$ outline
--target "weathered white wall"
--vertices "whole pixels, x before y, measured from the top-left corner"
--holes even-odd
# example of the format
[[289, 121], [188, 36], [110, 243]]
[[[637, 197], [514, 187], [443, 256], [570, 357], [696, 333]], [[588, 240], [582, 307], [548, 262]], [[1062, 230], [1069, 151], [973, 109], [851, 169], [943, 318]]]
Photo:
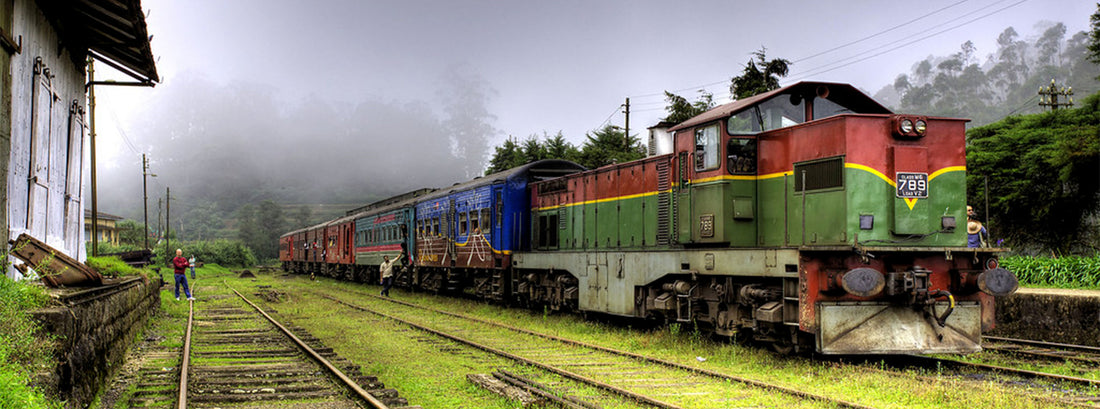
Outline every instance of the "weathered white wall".
[[15, 0], [13, 37], [22, 37], [22, 52], [13, 56], [11, 66], [12, 117], [10, 171], [8, 175], [8, 217], [11, 240], [25, 232], [80, 260], [86, 257], [83, 242], [83, 196], [82, 177], [85, 147], [83, 117], [86, 103], [84, 68], [73, 62], [54, 29], [32, 0]]

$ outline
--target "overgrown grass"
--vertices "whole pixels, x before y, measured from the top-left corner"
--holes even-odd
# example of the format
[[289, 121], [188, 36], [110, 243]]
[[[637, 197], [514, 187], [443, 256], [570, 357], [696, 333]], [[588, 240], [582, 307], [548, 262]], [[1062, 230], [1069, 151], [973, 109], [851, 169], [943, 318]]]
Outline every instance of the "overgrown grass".
[[109, 277], [116, 277], [114, 278], [146, 274], [142, 270], [135, 268], [127, 264], [117, 257], [111, 256], [105, 256], [101, 257], [88, 257], [86, 264], [97, 271], [104, 276]]
[[1053, 258], [1047, 257], [1021, 256], [1001, 257], [1001, 266], [1015, 273], [1020, 281], [1021, 285], [1028, 286], [1089, 289], [1100, 289], [1100, 256], [1085, 257], [1081, 256], [1068, 256]]
[[28, 282], [17, 282], [6, 277], [0, 277], [0, 348], [0, 409], [17, 408], [62, 408], [61, 403], [49, 401], [41, 391], [30, 386], [33, 374], [41, 368], [52, 367], [52, 345], [38, 336], [39, 326], [30, 315], [29, 310], [48, 305], [49, 297], [41, 286]]

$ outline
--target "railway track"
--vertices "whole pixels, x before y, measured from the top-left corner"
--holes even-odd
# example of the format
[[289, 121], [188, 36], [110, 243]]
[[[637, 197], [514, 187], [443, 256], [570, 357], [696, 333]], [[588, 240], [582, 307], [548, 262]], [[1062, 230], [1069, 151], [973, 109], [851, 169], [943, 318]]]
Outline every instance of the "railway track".
[[194, 301], [190, 302], [179, 370], [150, 371], [151, 375], [161, 378], [158, 384], [166, 386], [174, 374], [177, 381], [172, 389], [160, 388], [161, 396], [170, 392], [175, 395], [167, 399], [154, 393], [135, 394], [130, 407], [212, 408], [228, 406], [250, 408], [269, 407], [277, 403], [284, 408], [324, 408], [328, 409], [361, 408], [387, 409], [392, 408], [414, 409], [392, 389], [386, 389], [375, 377], [359, 375], [359, 367], [337, 355], [303, 330], [290, 328], [280, 323], [237, 291], [232, 290], [235, 296], [206, 296], [198, 309]]
[[[389, 303], [369, 306], [346, 301], [328, 294], [313, 293], [318, 296], [355, 310], [366, 312], [413, 327], [421, 331], [484, 351], [489, 354], [501, 357], [653, 407], [666, 408], [763, 407], [819, 407], [870, 408], [865, 405], [832, 398], [752, 379], [743, 378], [669, 361], [567, 339], [382, 297], [369, 296]], [[501, 379], [518, 377], [505, 374]]]
[[1015, 355], [1037, 359], [1045, 360], [1071, 362], [1090, 367], [1100, 367], [1100, 347], [1068, 344], [999, 337], [984, 337], [983, 349], [1000, 353]]

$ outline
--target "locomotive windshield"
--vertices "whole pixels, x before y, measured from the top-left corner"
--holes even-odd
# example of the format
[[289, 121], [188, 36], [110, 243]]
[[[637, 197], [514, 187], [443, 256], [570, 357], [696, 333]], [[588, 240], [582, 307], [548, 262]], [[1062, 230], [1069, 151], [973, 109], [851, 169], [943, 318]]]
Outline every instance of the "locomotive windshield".
[[[727, 132], [731, 135], [749, 135], [799, 124], [806, 121], [806, 100], [801, 94], [793, 93], [783, 93], [746, 108], [732, 115], [727, 121]], [[810, 100], [814, 107], [811, 111], [816, 119], [846, 113], [852, 113], [852, 110], [832, 100], [814, 97]]]

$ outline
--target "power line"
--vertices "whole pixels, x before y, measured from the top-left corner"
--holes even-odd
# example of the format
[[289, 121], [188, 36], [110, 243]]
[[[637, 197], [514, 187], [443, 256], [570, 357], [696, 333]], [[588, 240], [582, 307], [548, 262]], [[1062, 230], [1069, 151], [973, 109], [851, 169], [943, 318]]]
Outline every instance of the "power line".
[[870, 35], [836, 47], [808, 56], [797, 59], [791, 62], [795, 63], [803, 61], [831, 52], [859, 43], [870, 39], [905, 26], [935, 14], [969, 1], [970, 0], [962, 0], [939, 9], [915, 18], [908, 21]]
[[[819, 69], [812, 69], [788, 81], [796, 82], [810, 76], [822, 74], [879, 56], [902, 48], [949, 31], [953, 30], [966, 25], [985, 18], [1023, 3], [1029, 0], [1021, 0], [1004, 7], [959, 24], [916, 39], [882, 51], [839, 65], [825, 69], [824, 67], [851, 59], [875, 50], [870, 50], [823, 66]], [[888, 44], [893, 44], [911, 37], [907, 37]], [[943, 25], [942, 24], [921, 32], [922, 33]], [[997, 3], [993, 3], [985, 8], [987, 8]], [[958, 18], [949, 21], [959, 20]]]
[[[816, 75], [831, 71], [887, 53], [974, 22], [1023, 3], [1029, 0], [1021, 0], [1007, 6], [957, 25], [880, 52], [840, 65], [826, 69], [826, 68], [875, 51], [876, 49], [868, 50], [843, 59], [811, 68], [803, 72], [800, 77], [792, 81], [800, 80], [812, 75]], [[807, 57], [803, 57], [794, 61], [802, 61], [819, 56], [880, 35], [956, 6], [970, 0], [962, 0], [904, 23], [840, 46]], [[956, 17], [906, 37], [884, 44], [877, 49], [910, 39], [938, 28], [988, 9], [1010, 0], [999, 0], [972, 11], [960, 15]], [[728, 78], [723, 80], [669, 91], [675, 93], [709, 87], [729, 83]], [[644, 98], [656, 96], [664, 96], [662, 92], [629, 96], [632, 98]]]
[[1009, 116], [1013, 115], [1019, 111], [1025, 108], [1032, 106], [1034, 100], [1038, 98], [1038, 95], [1034, 95], [1026, 101], [1020, 106], [1007, 114], [1006, 117]]

